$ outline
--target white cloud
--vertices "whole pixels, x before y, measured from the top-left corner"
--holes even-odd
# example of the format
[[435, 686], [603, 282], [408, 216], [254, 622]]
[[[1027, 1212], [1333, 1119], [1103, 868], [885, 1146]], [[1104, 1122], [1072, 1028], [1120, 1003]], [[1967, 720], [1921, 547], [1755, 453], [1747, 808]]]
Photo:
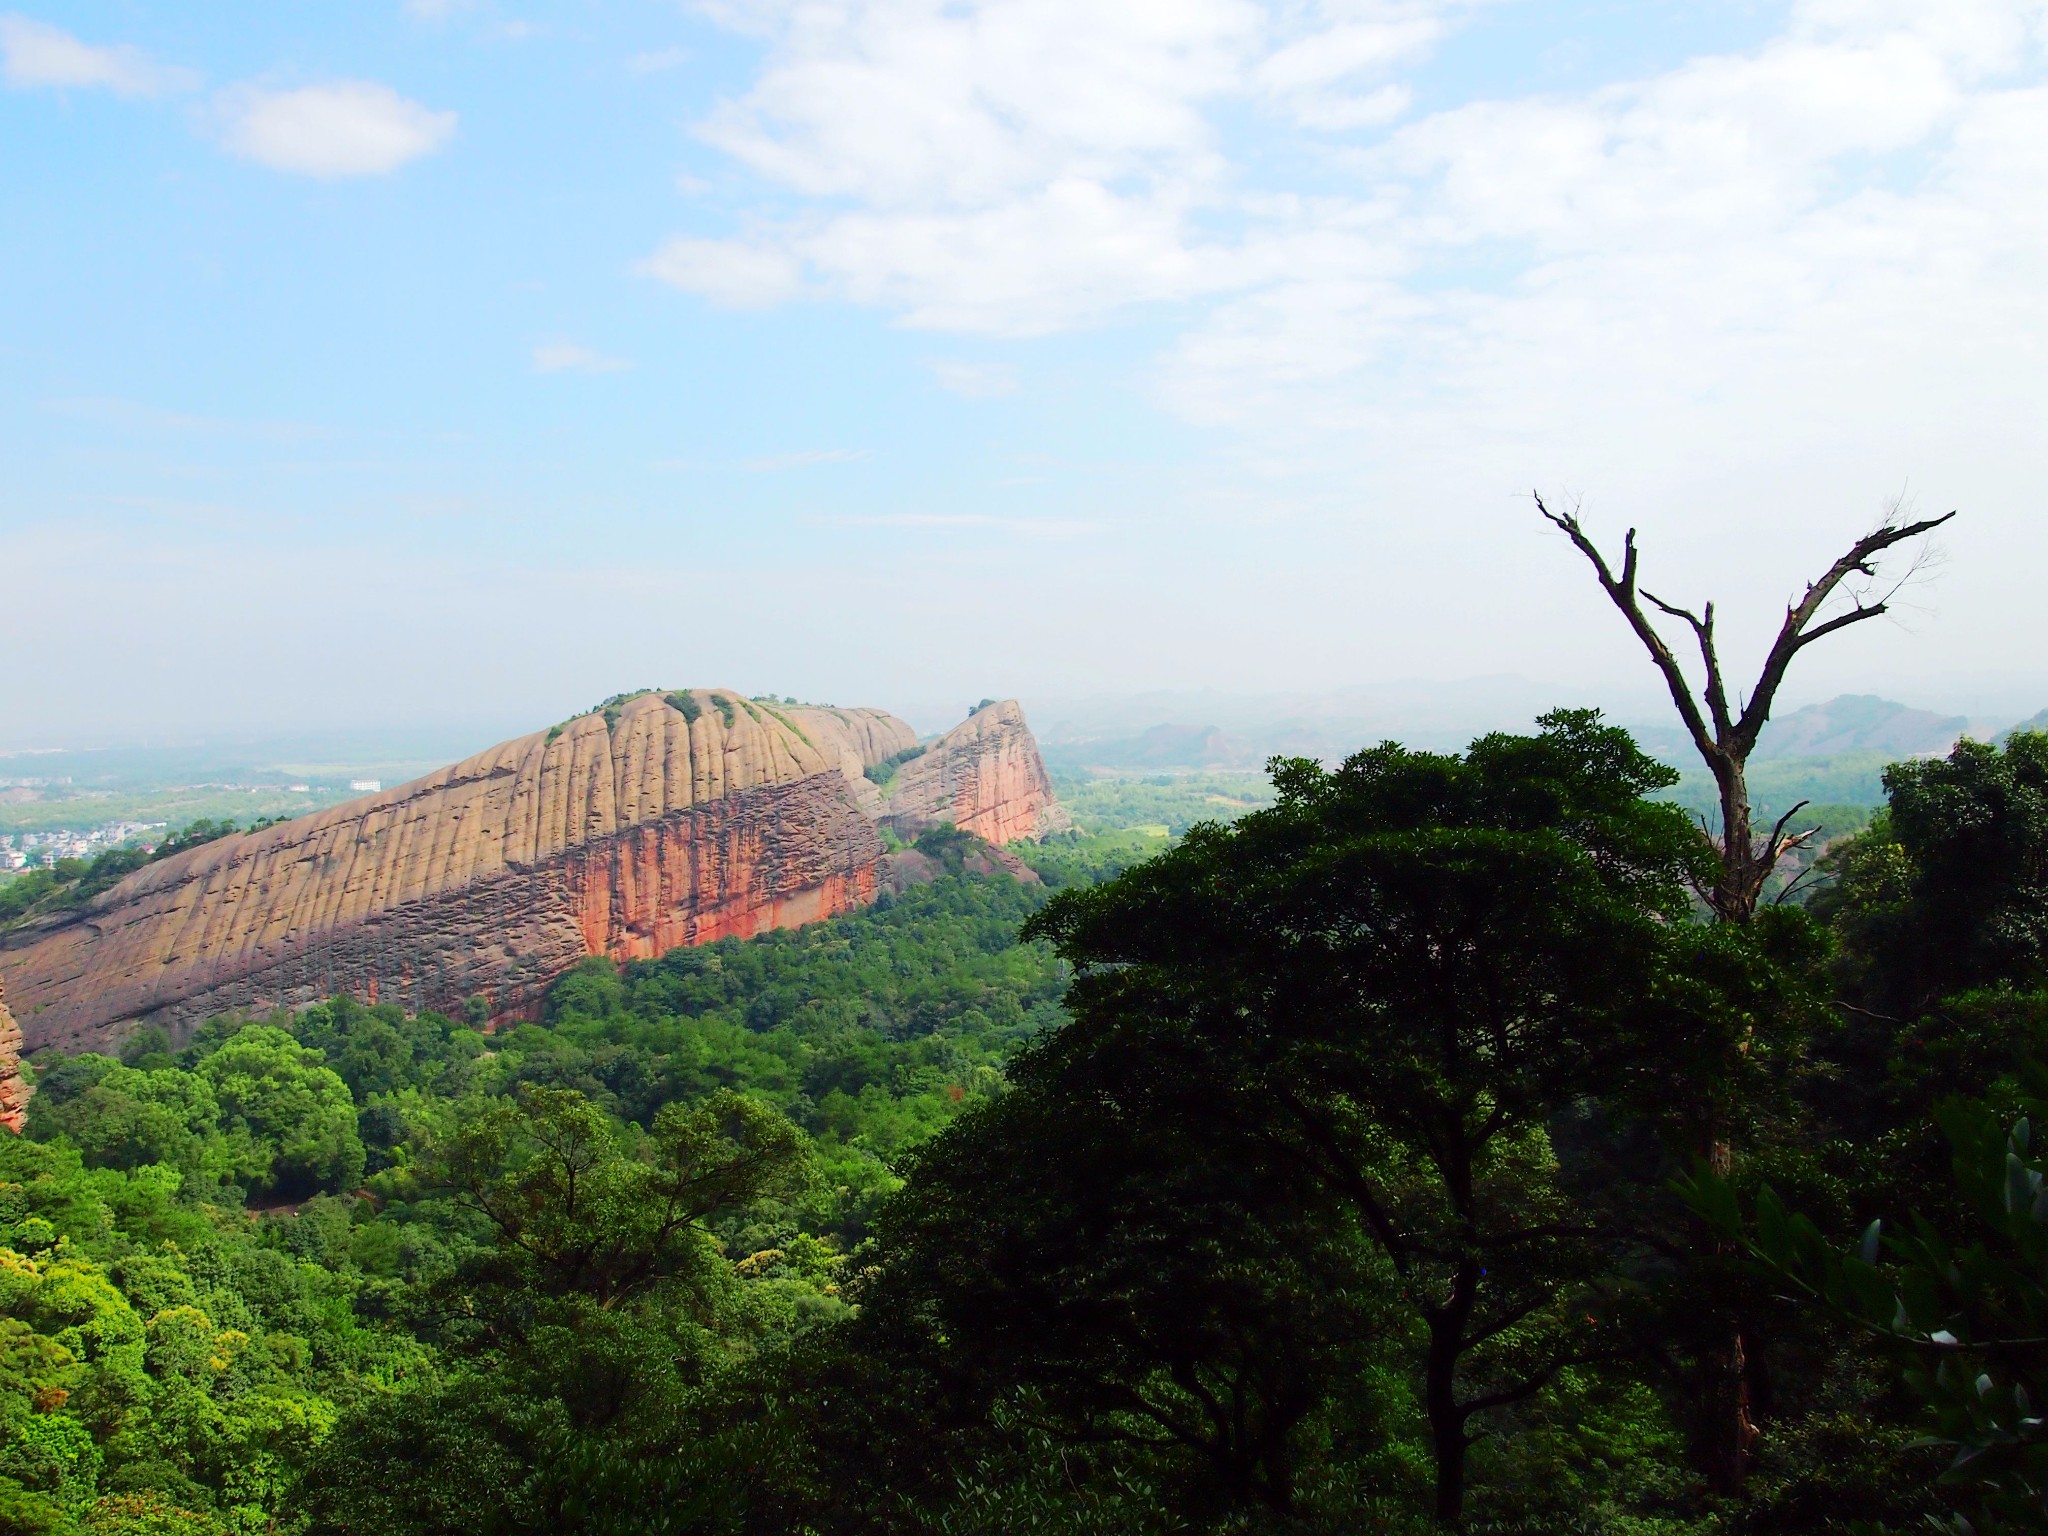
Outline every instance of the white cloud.
[[817, 202], [811, 213], [759, 224], [741, 238], [681, 237], [655, 254], [645, 270], [722, 303], [774, 304], [806, 293], [886, 306], [916, 326], [1023, 336], [1096, 322], [1130, 304], [1190, 301], [1241, 288], [1259, 255], [1214, 228], [1242, 223], [1247, 199], [1215, 112], [1247, 102], [1319, 132], [1379, 126], [1406, 112], [1411, 96], [1387, 72], [1428, 52], [1469, 4], [1462, 0], [1334, 0], [1277, 9], [1248, 0], [1138, 0], [1108, 8], [1081, 0], [994, 0], [954, 7], [913, 0], [755, 0], [716, 13], [770, 40], [769, 62], [749, 91], [713, 110], [699, 132], [765, 182]]
[[[720, 14], [761, 40], [760, 72], [700, 128], [758, 194], [726, 237], [700, 223], [646, 266], [675, 285], [729, 302], [838, 301], [873, 307], [907, 327], [1022, 338], [1146, 316], [1152, 398], [1197, 432], [1186, 477], [1158, 495], [1209, 529], [1283, 525], [1319, 553], [1305, 583], [1354, 561], [1386, 574], [1387, 631], [1413, 625], [1417, 582], [1444, 593], [1432, 666], [1475, 666], [1531, 580], [1527, 487], [1592, 491], [1592, 516], [1643, 516], [1671, 567], [1732, 595], [1824, 559], [1903, 483], [1942, 507], [1975, 502], [1992, 560], [1943, 625], [1987, 654], [2013, 654], [2019, 613], [2039, 609], [2011, 572], [2048, 560], [2048, 526], [2034, 508], [2048, 465], [2038, 420], [2040, 359], [2048, 350], [2048, 4], [2041, 0], [1791, 0], [1773, 36], [1567, 90], [1455, 90], [1455, 69], [1415, 70], [1455, 29], [1487, 20], [1456, 0], [1210, 0], [1106, 8], [1070, 0], [727, 0]], [[1568, 633], [1611, 655], [1565, 560], [1559, 605], [1517, 643], [1532, 669]], [[2047, 618], [2024, 633], [2038, 655]]]
[[676, 238], [670, 240], [638, 266], [642, 272], [725, 305], [741, 308], [769, 307], [801, 295], [805, 287], [800, 259], [789, 250], [770, 243], [752, 244], [742, 240]]
[[[1329, 396], [1331, 378], [1426, 380], [1433, 410], [1477, 410], [1473, 422], [1552, 422], [1601, 399], [1626, 420], [1653, 404], [1749, 414], [1760, 402], [1804, 390], [1901, 393], [1882, 356], [1994, 346], [2000, 323], [2039, 313], [2041, 202], [2019, 191], [2048, 172], [2048, 136], [2028, 133], [2043, 87], [2023, 29], [1995, 25], [2039, 6], [1961, 6], [1951, 28], [1878, 24], [1865, 6], [1802, 9], [1786, 35], [1751, 53], [1697, 59], [1664, 75], [1575, 97], [1482, 101], [1414, 123], [1358, 162], [1362, 183], [1351, 209], [1382, 208], [1380, 281], [1365, 250], [1349, 251], [1338, 268], [1298, 258], [1224, 303], [1186, 337], [1168, 371], [1168, 393], [1203, 420], [1304, 420], [1293, 386], [1311, 381], [1320, 395], [1309, 415], [1343, 431], [1421, 410], [1421, 393], [1391, 411], [1387, 394]], [[1477, 259], [1482, 272], [1448, 284], [1435, 275]], [[1770, 434], [1807, 414], [1790, 408], [1759, 424]]]
[[1302, 89], [1326, 87], [1347, 77], [1371, 70], [1380, 70], [1424, 56], [1447, 30], [1444, 16], [1419, 10], [1406, 16], [1373, 21], [1347, 21], [1297, 39], [1264, 56], [1253, 72], [1259, 87], [1278, 96]]
[[[1460, 436], [1513, 464], [1578, 442], [1577, 456], [1645, 463], [1706, 422], [1732, 437], [1785, 446], [1818, 426], [1848, 442], [1869, 421], [1941, 409], [1889, 359], [1934, 359], [1966, 375], [1977, 348], [2014, 368], [2000, 398], [2029, 397], [2020, 359], [2039, 344], [2048, 277], [2048, 147], [2043, 0], [1804, 0], [1768, 42], [1580, 92], [1480, 98], [1408, 122], [1408, 71], [1470, 14], [1455, 3], [1087, 5], [1081, 0], [993, 0], [948, 7], [916, 0], [762, 0], [721, 13], [767, 40], [767, 61], [751, 88], [710, 115], [702, 133], [778, 195], [742, 236], [678, 238], [646, 264], [657, 277], [731, 304], [827, 296], [884, 309], [906, 326], [1022, 337], [1100, 323], [1140, 305], [1179, 304], [1181, 334], [1157, 368], [1159, 397], [1191, 421], [1240, 429], [1259, 462], [1414, 460]], [[1291, 125], [1254, 160], [1223, 116], [1249, 105]], [[1820, 398], [1858, 402], [1839, 419], [1815, 421]], [[1380, 124], [1361, 143], [1315, 137]]]
[[996, 398], [1014, 393], [1017, 387], [1014, 370], [1006, 364], [937, 359], [926, 363], [943, 389], [969, 399]]
[[665, 72], [678, 67], [689, 61], [691, 57], [689, 50], [679, 47], [672, 47], [663, 49], [638, 52], [630, 56], [625, 63], [628, 72], [635, 75], [646, 75]]
[[0, 54], [5, 54], [0, 74], [12, 88], [102, 88], [127, 96], [153, 96], [195, 88], [199, 79], [193, 72], [156, 63], [140, 50], [130, 46], [94, 46], [59, 28], [18, 14], [0, 16]]
[[1156, 173], [1164, 163], [1192, 173], [1214, 141], [1201, 104], [1228, 94], [1264, 17], [1249, 0], [1133, 0], [1107, 7], [1076, 0], [1015, 0], [955, 8], [887, 0], [831, 0], [819, 5], [766, 0], [748, 12], [776, 40], [773, 62], [745, 97], [725, 104], [703, 127], [704, 136], [763, 175], [808, 194], [854, 197], [879, 206], [979, 205], [1058, 176], [1099, 180]]
[[629, 359], [605, 355], [583, 345], [564, 341], [538, 345], [532, 350], [531, 358], [533, 371], [544, 374], [567, 372], [594, 374], [613, 373], [630, 369], [633, 365]]
[[454, 133], [458, 116], [452, 111], [435, 111], [403, 97], [386, 85], [364, 81], [341, 81], [292, 89], [241, 86], [221, 93], [215, 103], [223, 124], [223, 141], [232, 152], [274, 169], [326, 178], [385, 174], [440, 148]]

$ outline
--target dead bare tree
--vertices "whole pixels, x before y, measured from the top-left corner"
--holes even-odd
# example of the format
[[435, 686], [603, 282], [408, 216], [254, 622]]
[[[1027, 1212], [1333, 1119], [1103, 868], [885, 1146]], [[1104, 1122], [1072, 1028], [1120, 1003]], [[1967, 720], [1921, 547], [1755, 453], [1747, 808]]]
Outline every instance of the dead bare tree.
[[[1920, 567], [1918, 559], [1878, 598], [1868, 590], [1847, 591], [1851, 606], [1823, 618], [1822, 611], [1853, 577], [1876, 584], [1880, 555], [1939, 527], [1957, 514], [1904, 523], [1897, 505], [1879, 526], [1857, 541], [1790, 605], [1749, 697], [1732, 706], [1715, 638], [1715, 606], [1708, 601], [1698, 614], [1639, 589], [1636, 530], [1626, 532], [1619, 577], [1582, 527], [1576, 513], [1553, 511], [1538, 493], [1534, 498], [1540, 514], [1565, 534], [1590, 563], [1603, 590], [1625, 618], [1659, 670], [1695, 748], [1716, 782], [1722, 820], [1718, 838], [1708, 833], [1719, 857], [1719, 875], [1712, 889], [1702, 893], [1720, 921], [1744, 922], [1753, 916], [1770, 873], [1783, 853], [1811, 834], [1787, 833], [1797, 805], [1760, 838], [1754, 830], [1746, 767], [1794, 657], [1807, 646], [1832, 633], [1886, 613], [1892, 599]], [[1697, 696], [1678, 659], [1645, 612], [1644, 604], [1690, 627], [1698, 646], [1705, 675]]]
[[[1717, 854], [1716, 879], [1701, 894], [1720, 922], [1745, 923], [1753, 917], [1770, 874], [1783, 854], [1813, 834], [1787, 831], [1801, 805], [1794, 806], [1760, 837], [1753, 827], [1746, 768], [1792, 661], [1807, 646], [1838, 630], [1880, 616], [1919, 567], [1925, 552], [1877, 596], [1880, 555], [1932, 531], [1956, 515], [1908, 522], [1897, 505], [1877, 527], [1858, 540], [1790, 605], [1749, 697], [1732, 704], [1715, 637], [1715, 608], [1710, 601], [1697, 613], [1639, 589], [1636, 530], [1626, 532], [1618, 577], [1573, 512], [1554, 511], [1537, 494], [1536, 509], [1577, 547], [1656, 665], [1688, 734], [1716, 782], [1722, 822], [1718, 838], [1703, 820], [1700, 827]], [[1703, 1319], [1702, 1342], [1691, 1379], [1694, 1454], [1710, 1485], [1723, 1494], [1736, 1492], [1745, 1476], [1758, 1432], [1750, 1413], [1756, 1340], [1742, 1319], [1730, 1312]], [[1685, 1110], [1691, 1153], [1725, 1176], [1734, 1155], [1723, 1108], [1706, 1095]], [[1691, 629], [1705, 674], [1696, 694], [1681, 664], [1646, 612], [1645, 605]], [[1694, 1251], [1702, 1257], [1727, 1251], [1718, 1237], [1699, 1225], [1690, 1235]], [[1838, 591], [1848, 597], [1848, 606], [1823, 614]]]

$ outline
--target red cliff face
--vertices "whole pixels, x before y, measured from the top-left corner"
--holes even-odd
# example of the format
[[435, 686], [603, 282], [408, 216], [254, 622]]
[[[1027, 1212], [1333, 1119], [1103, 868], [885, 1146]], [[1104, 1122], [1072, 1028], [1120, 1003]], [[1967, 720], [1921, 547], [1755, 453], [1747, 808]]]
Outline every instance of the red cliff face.
[[982, 706], [963, 723], [928, 745], [922, 754], [902, 764], [891, 786], [884, 819], [907, 833], [945, 821], [999, 845], [1022, 839], [1038, 839], [1072, 825], [1057, 799], [1020, 706], [1014, 699]]
[[0, 935], [0, 967], [31, 1047], [103, 1048], [136, 1021], [159, 1022], [178, 1035], [213, 1013], [302, 1005], [336, 993], [445, 1010], [481, 994], [499, 1017], [527, 1012], [553, 977], [587, 954], [644, 958], [673, 947], [820, 919], [872, 899], [880, 840], [833, 761], [777, 716], [731, 692], [703, 690], [630, 699], [609, 720], [596, 714], [497, 747], [405, 787], [273, 828], [212, 843], [145, 868], [73, 912]]
[[21, 1031], [7, 1007], [4, 986], [0, 986], [0, 1125], [17, 1134], [23, 1130], [30, 1091], [22, 1073], [20, 1055], [23, 1039]]

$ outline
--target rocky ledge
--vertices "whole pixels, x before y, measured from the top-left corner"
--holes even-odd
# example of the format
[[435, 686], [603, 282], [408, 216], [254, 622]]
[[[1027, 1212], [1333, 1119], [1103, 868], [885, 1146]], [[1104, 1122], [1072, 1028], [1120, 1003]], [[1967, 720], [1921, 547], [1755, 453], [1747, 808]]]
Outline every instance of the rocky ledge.
[[0, 1125], [17, 1134], [24, 1128], [30, 1090], [22, 1071], [20, 1056], [23, 1040], [22, 1032], [7, 1007], [4, 986], [0, 986]]

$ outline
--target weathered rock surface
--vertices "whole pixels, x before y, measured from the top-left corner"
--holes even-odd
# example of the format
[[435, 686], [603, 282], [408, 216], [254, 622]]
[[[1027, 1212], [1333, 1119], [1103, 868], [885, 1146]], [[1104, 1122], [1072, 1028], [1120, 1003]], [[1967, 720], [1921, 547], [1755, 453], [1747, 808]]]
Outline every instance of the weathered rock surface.
[[1040, 838], [1071, 826], [1070, 818], [1057, 800], [1020, 705], [1014, 699], [984, 705], [962, 723], [926, 747], [922, 754], [902, 764], [891, 786], [884, 819], [896, 829], [909, 834], [944, 821], [996, 844]]
[[[0, 969], [30, 1049], [103, 1049], [146, 1020], [179, 1037], [219, 1012], [301, 1006], [335, 994], [446, 1011], [482, 995], [497, 1019], [528, 1015], [553, 978], [588, 954], [624, 960], [827, 917], [875, 898], [881, 849], [878, 818], [909, 833], [945, 821], [999, 845], [1066, 826], [1020, 709], [1012, 702], [986, 707], [902, 765], [886, 794], [865, 776], [919, 747], [910, 726], [882, 711], [763, 705], [726, 689], [638, 695], [557, 727], [507, 742], [411, 784], [271, 828], [203, 845], [144, 868], [77, 908], [0, 933]], [[991, 850], [987, 867], [1022, 870], [1014, 856]]]
[[21, 1070], [20, 1053], [23, 1042], [22, 1032], [7, 1007], [4, 985], [0, 985], [0, 1125], [17, 1134], [23, 1129], [30, 1090]]
[[782, 715], [839, 766], [858, 802], [871, 817], [883, 815], [886, 798], [882, 790], [866, 776], [868, 771], [919, 747], [916, 731], [905, 722], [880, 710], [846, 709], [824, 706], [783, 706]]
[[640, 695], [616, 710], [508, 742], [404, 787], [266, 830], [216, 841], [147, 867], [72, 912], [0, 936], [0, 965], [31, 1048], [84, 1049], [106, 1044], [133, 1021], [156, 1021], [177, 1035], [219, 1011], [301, 1005], [335, 993], [445, 1009], [482, 994], [499, 1017], [525, 1012], [555, 975], [589, 953], [624, 959], [821, 918], [872, 899], [879, 840], [836, 764], [789, 726], [731, 691], [697, 690], [687, 695]]

